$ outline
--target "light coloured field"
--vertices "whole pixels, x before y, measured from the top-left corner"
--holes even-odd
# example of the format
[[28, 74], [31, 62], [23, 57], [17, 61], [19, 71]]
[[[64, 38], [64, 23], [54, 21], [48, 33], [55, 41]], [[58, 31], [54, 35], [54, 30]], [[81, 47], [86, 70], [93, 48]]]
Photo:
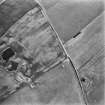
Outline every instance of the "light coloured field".
[[[84, 29], [82, 34], [81, 34], [75, 39], [71, 41], [67, 42], [67, 45], [65, 45], [67, 49], [68, 53], [70, 56], [75, 66], [75, 67], [79, 73], [80, 78], [82, 79], [81, 81], [83, 85], [84, 90], [87, 96], [87, 100], [89, 104], [90, 105], [103, 105], [104, 103], [104, 84], [105, 80], [104, 71], [105, 73], [104, 64], [105, 58], [104, 49], [105, 51], [104, 42], [104, 23], [104, 16], [105, 12], [99, 16], [90, 24]], [[86, 80], [83, 80], [84, 79]]]
[[79, 86], [75, 78], [72, 66], [70, 65], [68, 61], [65, 61], [64, 63], [54, 68], [49, 72], [47, 73], [37, 81], [40, 81], [41, 83], [41, 85], [32, 90], [28, 88], [27, 87], [21, 90], [15, 94], [11, 96], [11, 98], [6, 101], [5, 101], [4, 105], [34, 105], [36, 102], [36, 105], [62, 105], [84, 105], [82, 100], [82, 96], [81, 95]]

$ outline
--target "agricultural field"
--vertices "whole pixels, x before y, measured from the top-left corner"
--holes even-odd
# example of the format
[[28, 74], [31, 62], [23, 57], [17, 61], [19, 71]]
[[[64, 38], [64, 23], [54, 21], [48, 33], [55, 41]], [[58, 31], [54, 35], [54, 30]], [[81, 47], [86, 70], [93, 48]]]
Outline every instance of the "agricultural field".
[[105, 101], [104, 95], [105, 89], [104, 90], [105, 82], [105, 71], [104, 64], [105, 60], [104, 55], [105, 43], [104, 45], [105, 40], [104, 29], [105, 25], [104, 18], [105, 14], [104, 9], [104, 4], [103, 0], [48, 0], [0, 0], [0, 105], [104, 105]]
[[89, 105], [103, 105], [104, 103], [104, 84], [105, 80], [104, 71], [104, 62], [105, 58], [104, 53], [105, 46], [104, 45], [104, 21], [104, 14], [105, 14], [104, 12], [101, 14], [92, 22], [85, 28], [84, 27], [83, 33], [81, 33], [77, 38], [76, 36], [76, 40], [74, 40], [67, 42], [65, 46], [66, 46], [68, 53], [74, 64], [77, 71], [78, 71], [79, 75], [81, 81], [85, 92], [87, 97], [87, 102], [88, 100]]

